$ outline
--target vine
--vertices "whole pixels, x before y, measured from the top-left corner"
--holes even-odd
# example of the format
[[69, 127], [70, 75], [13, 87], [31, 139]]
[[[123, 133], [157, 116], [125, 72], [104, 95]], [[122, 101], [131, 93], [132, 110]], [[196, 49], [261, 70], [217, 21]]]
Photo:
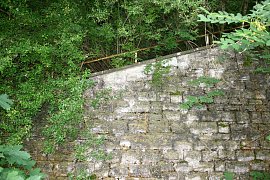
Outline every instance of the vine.
[[147, 75], [152, 75], [152, 78], [151, 83], [154, 87], [159, 88], [163, 86], [166, 79], [165, 76], [169, 74], [171, 67], [172, 66], [167, 65], [168, 60], [158, 60], [157, 62], [149, 64], [145, 66], [144, 73]]

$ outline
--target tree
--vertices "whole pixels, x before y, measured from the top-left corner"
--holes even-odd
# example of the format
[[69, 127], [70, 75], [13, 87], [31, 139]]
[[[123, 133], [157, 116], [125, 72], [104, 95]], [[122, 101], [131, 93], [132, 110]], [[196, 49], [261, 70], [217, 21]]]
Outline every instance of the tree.
[[270, 36], [269, 32], [270, 20], [270, 0], [266, 0], [261, 3], [256, 5], [250, 14], [244, 15], [244, 16], [238, 13], [236, 15], [225, 12], [211, 13], [207, 10], [203, 9], [207, 16], [201, 14], [199, 15], [200, 21], [206, 22], [223, 24], [228, 23], [228, 24], [235, 23], [245, 25], [245, 27], [238, 29], [231, 33], [224, 33], [221, 39], [217, 42], [221, 47], [223, 49], [231, 48], [247, 56], [251, 56], [254, 60], [258, 60], [263, 61], [264, 66], [257, 69], [257, 73], [258, 72], [270, 73], [270, 67], [268, 66], [270, 62], [269, 58], [270, 58], [269, 52], [270, 42]]

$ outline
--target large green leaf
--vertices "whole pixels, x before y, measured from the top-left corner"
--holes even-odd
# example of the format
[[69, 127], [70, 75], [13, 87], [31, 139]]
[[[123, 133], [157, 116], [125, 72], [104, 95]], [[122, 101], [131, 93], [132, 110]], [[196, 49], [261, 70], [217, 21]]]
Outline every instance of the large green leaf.
[[5, 94], [1, 94], [0, 97], [0, 106], [6, 110], [10, 110], [11, 106], [13, 103], [8, 97], [9, 96]]
[[266, 43], [267, 46], [270, 46], [270, 41], [269, 39]]
[[19, 171], [15, 170], [11, 170], [13, 171], [8, 172], [8, 174], [6, 178], [6, 180], [24, 180], [23, 175], [22, 177], [19, 173]]

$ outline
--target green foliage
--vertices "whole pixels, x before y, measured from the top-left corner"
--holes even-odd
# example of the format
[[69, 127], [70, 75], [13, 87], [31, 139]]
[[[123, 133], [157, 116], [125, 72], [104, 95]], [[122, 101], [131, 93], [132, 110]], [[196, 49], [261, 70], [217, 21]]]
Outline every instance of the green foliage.
[[233, 180], [234, 178], [234, 173], [230, 172], [224, 172], [224, 179], [227, 180]]
[[39, 171], [41, 170], [37, 168], [33, 168], [35, 164], [35, 161], [31, 160], [30, 154], [26, 152], [21, 150], [22, 146], [18, 145], [17, 146], [5, 145], [0, 145], [0, 158], [1, 156], [0, 163], [0, 177], [1, 179], [14, 180], [38, 180], [43, 179], [47, 176]]
[[6, 110], [10, 110], [12, 103], [13, 105], [12, 99], [11, 101], [8, 97], [8, 95], [4, 94], [0, 94], [0, 107], [1, 107]]
[[201, 108], [205, 104], [210, 104], [214, 102], [214, 98], [218, 96], [223, 96], [224, 94], [224, 92], [220, 90], [214, 90], [209, 92], [204, 95], [200, 96], [188, 96], [186, 102], [180, 104], [180, 108], [185, 109], [189, 109], [193, 107]]
[[[253, 180], [266, 180], [270, 179], [270, 173], [266, 172], [253, 171], [252, 170], [249, 174], [252, 179]], [[234, 173], [230, 172], [224, 172], [224, 178], [222, 179], [227, 180], [233, 180], [234, 178]]]
[[[75, 158], [79, 161], [84, 161], [90, 158], [97, 161], [108, 160], [109, 160], [112, 158], [110, 154], [108, 154], [101, 148], [104, 143], [105, 139], [105, 137], [103, 136], [97, 137], [92, 134], [88, 132], [89, 133], [85, 133], [85, 135], [87, 139], [81, 144], [77, 146], [76, 145]], [[92, 149], [90, 152], [89, 149]]]
[[[147, 1], [143, 0], [131, 1], [133, 0], [119, 1], [114, 0], [112, 1], [105, 0], [107, 1], [83, 1], [85, 7], [92, 7], [85, 10], [86, 17], [86, 21], [90, 30], [87, 34], [88, 39], [87, 46], [88, 46], [87, 51], [89, 57], [94, 57], [107, 56], [108, 54], [112, 54], [126, 52], [146, 47], [152, 46], [155, 44], [161, 44], [165, 45], [164, 48], [170, 50], [176, 47], [176, 39], [182, 39], [189, 40], [194, 39], [197, 30], [195, 28], [197, 24], [195, 20], [198, 12], [198, 7], [205, 1], [201, 0], [187, 1], [179, 3], [178, 1], [163, 0]], [[88, 23], [94, 20], [92, 24]]]
[[92, 83], [86, 78], [90, 75], [87, 73], [81, 78], [75, 77], [71, 77], [64, 81], [60, 80], [54, 83], [54, 87], [57, 87], [56, 91], [57, 90], [60, 96], [56, 96], [58, 100], [56, 103], [54, 98], [50, 100], [51, 108], [49, 114], [48, 123], [43, 130], [43, 134], [46, 138], [44, 146], [44, 153], [52, 153], [56, 146], [63, 144], [67, 139], [73, 139], [77, 137], [79, 130], [79, 125], [83, 118], [83, 107], [84, 101], [82, 97], [82, 94], [86, 87], [92, 86]]
[[[55, 146], [62, 143], [70, 136], [75, 135], [77, 130], [71, 130], [79, 123], [82, 104], [82, 89], [80, 85], [81, 74], [79, 64], [87, 58], [95, 58], [128, 51], [157, 44], [169, 43], [165, 49], [174, 48], [176, 38], [191, 40], [196, 34], [196, 16], [198, 12], [197, 7], [202, 4], [202, 0], [180, 3], [165, 0], [147, 1], [142, 0], [136, 1], [90, 1], [86, 0], [78, 1], [69, 0], [45, 1], [32, 0], [28, 1], [9, 0], [0, 2], [1, 9], [0, 14], [1, 25], [0, 38], [0, 81], [1, 85], [0, 92], [4, 92], [13, 98], [13, 108], [8, 111], [0, 111], [0, 135], [6, 134], [7, 138], [1, 138], [2, 143], [21, 144], [25, 138], [30, 136], [30, 132], [33, 125], [33, 121], [41, 110], [48, 109], [45, 113], [48, 124], [44, 129], [46, 147], [45, 152], [52, 152]], [[134, 54], [123, 57], [124, 62], [119, 59], [113, 60], [113, 66], [118, 67], [128, 64], [134, 59]], [[8, 101], [2, 97], [0, 102], [8, 109]]]
[[80, 169], [79, 172], [78, 172], [74, 174], [70, 173], [68, 176], [68, 179], [71, 180], [96, 180], [97, 178], [98, 177], [94, 174], [90, 175], [89, 174], [85, 169]]
[[0, 42], [0, 82], [1, 84], [0, 91], [12, 96], [14, 104], [12, 109], [8, 111], [1, 111], [0, 114], [1, 121], [0, 125], [1, 135], [5, 134], [8, 138], [2, 138], [1, 142], [12, 144], [21, 144], [26, 137], [29, 137], [31, 129], [33, 125], [33, 120], [41, 110], [48, 109], [47, 115], [48, 125], [43, 132], [48, 140], [44, 141], [51, 146], [47, 148], [52, 150], [51, 145], [55, 146], [64, 142], [68, 136], [75, 133], [71, 127], [76, 127], [81, 119], [82, 105], [82, 84], [86, 84], [86, 80], [81, 80], [82, 73], [81, 73], [78, 65], [85, 57], [81, 49], [81, 46], [86, 30], [81, 27], [79, 15], [79, 5], [71, 1], [57, 1], [53, 2], [45, 1], [23, 1], [11, 0], [9, 1], [1, 1], [0, 6], [2, 10], [0, 14], [1, 23]]
[[239, 13], [236, 15], [225, 12], [211, 13], [204, 9], [203, 8], [204, 12], [208, 15], [199, 14], [199, 21], [224, 24], [225, 23], [238, 23], [247, 24], [249, 28], [244, 28], [238, 29], [231, 33], [223, 33], [221, 40], [216, 42], [221, 45], [219, 46], [223, 49], [231, 48], [241, 53], [253, 54], [256, 60], [264, 61], [264, 66], [259, 68], [258, 68], [256, 72], [268, 73], [270, 72], [269, 67], [270, 60], [269, 59], [270, 36], [269, 32], [270, 18], [270, 0], [266, 0], [262, 2], [255, 5], [253, 9], [250, 14], [244, 16]]
[[266, 138], [269, 142], [270, 140], [270, 136], [269, 134]]
[[146, 65], [145, 70], [144, 68], [144, 73], [148, 75], [151, 74], [152, 78], [151, 82], [154, 87], [158, 88], [162, 87], [163, 84], [164, 86], [164, 82], [166, 79], [166, 75], [168, 75], [170, 71], [171, 67], [168, 65], [167, 64], [168, 61], [166, 60], [159, 60], [155, 63]]
[[[225, 93], [221, 90], [219, 90], [215, 89], [217, 90], [212, 90], [208, 92], [205, 92], [204, 95], [194, 96], [188, 96], [186, 101], [185, 102], [180, 104], [180, 108], [185, 109], [189, 109], [193, 107], [201, 108], [202, 106], [206, 104], [210, 104], [214, 102], [214, 98], [218, 96], [223, 96], [224, 94]], [[215, 78], [203, 76], [193, 80], [192, 80], [187, 83], [193, 86], [199, 86], [211, 88], [215, 86], [220, 80]]]
[[270, 173], [266, 172], [252, 171], [251, 173], [250, 171], [250, 176], [251, 176], [253, 180], [265, 180], [270, 179]]
[[99, 108], [102, 104], [106, 104], [107, 103], [111, 100], [117, 98], [117, 96], [112, 95], [112, 89], [108, 88], [104, 88], [106, 89], [102, 89], [97, 92], [91, 100], [90, 102], [91, 106], [95, 109]]

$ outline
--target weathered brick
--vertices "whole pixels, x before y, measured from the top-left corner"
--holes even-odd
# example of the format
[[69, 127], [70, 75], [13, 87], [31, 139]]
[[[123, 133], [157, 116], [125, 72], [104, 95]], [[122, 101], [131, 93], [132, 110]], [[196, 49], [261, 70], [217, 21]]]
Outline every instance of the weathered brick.
[[256, 150], [255, 149], [256, 159], [261, 160], [268, 160], [269, 162], [270, 158], [270, 151], [268, 150]]
[[124, 152], [123, 151], [122, 156], [121, 163], [123, 165], [136, 164], [140, 164], [141, 156], [140, 152], [136, 151], [128, 150], [130, 151]]
[[255, 155], [253, 150], [240, 150], [236, 152], [236, 156], [239, 162], [240, 161], [250, 161], [255, 159]]
[[203, 161], [207, 162], [216, 160], [218, 157], [218, 151], [202, 151], [202, 161]]
[[218, 122], [218, 132], [221, 133], [230, 133], [230, 127], [228, 122]]
[[244, 173], [249, 172], [249, 165], [247, 163], [239, 162], [232, 162], [230, 163], [226, 163], [226, 171], [230, 172], [239, 173]]

